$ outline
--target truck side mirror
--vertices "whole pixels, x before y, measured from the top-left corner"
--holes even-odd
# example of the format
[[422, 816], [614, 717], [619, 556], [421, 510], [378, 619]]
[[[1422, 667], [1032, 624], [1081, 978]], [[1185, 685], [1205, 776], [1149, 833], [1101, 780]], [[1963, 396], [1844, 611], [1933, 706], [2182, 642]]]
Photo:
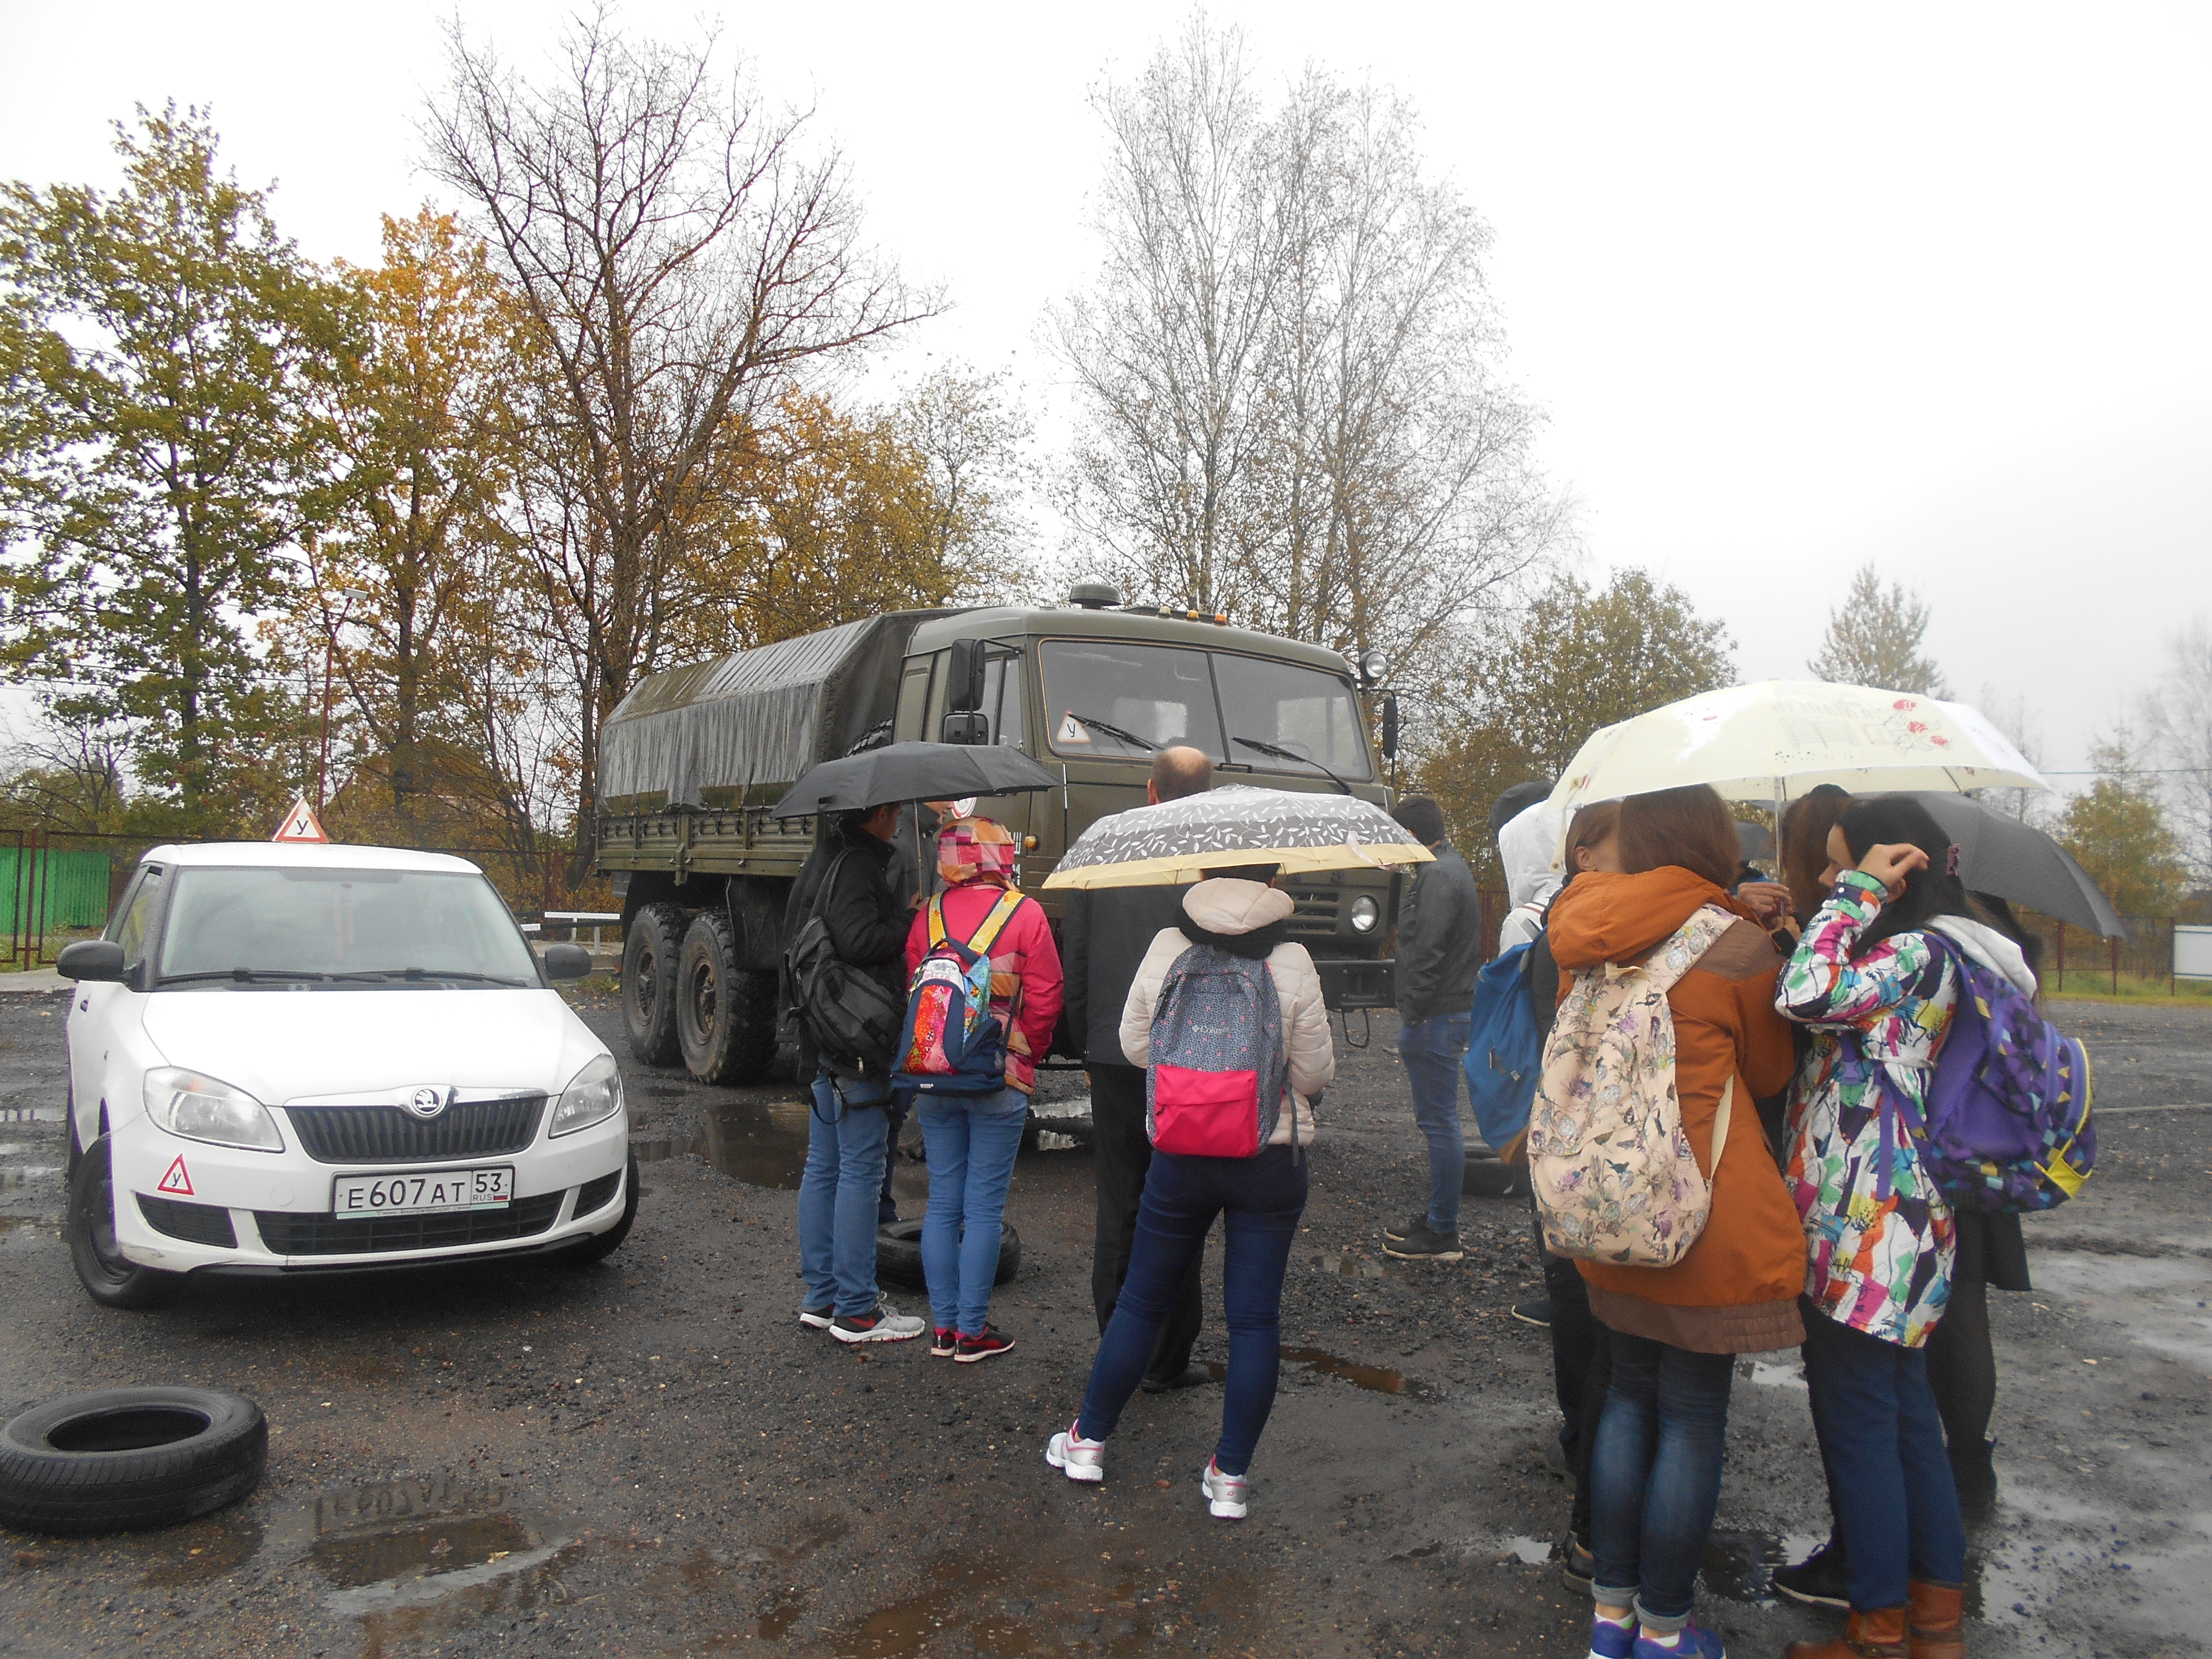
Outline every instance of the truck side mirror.
[[952, 713], [967, 713], [979, 709], [982, 704], [985, 683], [986, 645], [981, 640], [964, 639], [954, 641], [950, 649], [946, 708]]
[[979, 712], [950, 713], [944, 717], [941, 726], [940, 741], [948, 744], [988, 745], [991, 741], [989, 716]]
[[1400, 711], [1396, 693], [1389, 693], [1383, 698], [1382, 714], [1381, 751], [1386, 759], [1395, 759], [1398, 752], [1400, 732]]

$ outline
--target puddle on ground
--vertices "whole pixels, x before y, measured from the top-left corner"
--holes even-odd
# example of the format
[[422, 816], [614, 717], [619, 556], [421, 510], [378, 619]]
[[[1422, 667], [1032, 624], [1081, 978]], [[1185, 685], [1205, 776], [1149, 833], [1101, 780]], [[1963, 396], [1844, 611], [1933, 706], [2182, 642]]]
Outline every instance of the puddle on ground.
[[[756, 1547], [743, 1558], [750, 1563], [793, 1566], [823, 1547], [849, 1536], [853, 1528], [848, 1517], [836, 1513], [800, 1524], [787, 1543]], [[791, 1586], [771, 1591], [757, 1613], [755, 1635], [760, 1640], [781, 1640], [808, 1607], [806, 1595]]]
[[1794, 1364], [1778, 1364], [1763, 1361], [1751, 1361], [1739, 1368], [1739, 1375], [1754, 1385], [1790, 1389], [1804, 1391], [1808, 1387], [1801, 1365]]
[[1501, 1553], [1510, 1553], [1524, 1565], [1544, 1565], [1553, 1559], [1554, 1545], [1549, 1540], [1516, 1534], [1498, 1539], [1496, 1547]]
[[810, 1104], [804, 1100], [725, 1103], [714, 1108], [706, 1119], [704, 1133], [688, 1137], [633, 1136], [630, 1146], [641, 1164], [684, 1156], [698, 1156], [721, 1172], [747, 1185], [793, 1190], [799, 1186], [806, 1153]]
[[[1395, 1370], [1354, 1362], [1316, 1348], [1285, 1346], [1278, 1351], [1284, 1365], [1299, 1367], [1344, 1380], [1364, 1390], [1422, 1400], [1441, 1399], [1441, 1390]], [[1224, 1379], [1227, 1368], [1224, 1361], [1208, 1360], [1202, 1362], [1216, 1382]]]
[[1347, 1278], [1380, 1279], [1385, 1275], [1381, 1263], [1364, 1260], [1352, 1254], [1316, 1253], [1310, 1257], [1310, 1264], [1323, 1272]]
[[262, 1549], [265, 1536], [264, 1527], [235, 1506], [159, 1534], [161, 1554], [149, 1565], [141, 1582], [147, 1587], [177, 1587], [202, 1583], [227, 1575], [246, 1565]]
[[58, 1221], [33, 1216], [0, 1216], [0, 1237], [21, 1229], [35, 1230], [42, 1225], [58, 1230]]
[[22, 1188], [33, 1182], [60, 1177], [64, 1172], [59, 1166], [24, 1166], [0, 1170], [0, 1193]]
[[332, 1586], [349, 1589], [386, 1581], [419, 1578], [486, 1564], [530, 1549], [531, 1534], [518, 1517], [503, 1512], [470, 1516], [432, 1517], [416, 1523], [356, 1535], [319, 1538], [308, 1552], [310, 1558]]
[[66, 1106], [60, 1104], [25, 1107], [13, 1106], [0, 1108], [0, 1125], [64, 1122], [67, 1116]]
[[[1740, 1529], [1714, 1528], [1709, 1536], [1699, 1573], [1705, 1589], [1724, 1598], [1765, 1607], [1783, 1604], [1771, 1581], [1774, 1569], [1804, 1560], [1827, 1540], [1819, 1534], [1774, 1534]], [[1967, 1619], [1988, 1622], [2008, 1622], [2038, 1609], [2032, 1573], [2021, 1571], [2001, 1558], [1994, 1559], [1978, 1548], [1968, 1549], [1963, 1610]]]

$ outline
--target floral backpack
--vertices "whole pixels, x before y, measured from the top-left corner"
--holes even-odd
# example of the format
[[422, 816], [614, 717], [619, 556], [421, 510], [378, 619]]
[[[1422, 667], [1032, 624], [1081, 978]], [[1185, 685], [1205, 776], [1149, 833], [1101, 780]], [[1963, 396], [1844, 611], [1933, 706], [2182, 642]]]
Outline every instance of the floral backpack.
[[[1528, 1130], [1528, 1168], [1548, 1249], [1563, 1257], [1662, 1268], [1680, 1261], [1700, 1235], [1711, 1210], [1711, 1180], [1699, 1170], [1682, 1124], [1675, 1080], [1675, 1032], [1667, 994], [1736, 920], [1718, 906], [1702, 908], [1642, 961], [1577, 971], [1553, 1024]], [[1733, 1076], [1722, 1094], [1712, 1141], [1716, 1166], [1728, 1132], [1735, 1086]]]

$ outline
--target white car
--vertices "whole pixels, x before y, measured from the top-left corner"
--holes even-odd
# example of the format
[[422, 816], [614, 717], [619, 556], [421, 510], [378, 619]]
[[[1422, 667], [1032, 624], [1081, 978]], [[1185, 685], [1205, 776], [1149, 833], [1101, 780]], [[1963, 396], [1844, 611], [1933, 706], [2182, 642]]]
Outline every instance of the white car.
[[77, 1274], [96, 1301], [124, 1308], [160, 1302], [193, 1272], [280, 1273], [554, 1253], [595, 1261], [620, 1245], [638, 1204], [623, 1091], [615, 1060], [550, 982], [589, 971], [589, 955], [571, 945], [549, 946], [543, 969], [502, 900], [475, 865], [451, 856], [368, 847], [231, 843], [158, 847], [141, 860], [102, 938], [67, 946], [57, 966], [77, 983], [68, 1019], [70, 1103], [69, 1239]]

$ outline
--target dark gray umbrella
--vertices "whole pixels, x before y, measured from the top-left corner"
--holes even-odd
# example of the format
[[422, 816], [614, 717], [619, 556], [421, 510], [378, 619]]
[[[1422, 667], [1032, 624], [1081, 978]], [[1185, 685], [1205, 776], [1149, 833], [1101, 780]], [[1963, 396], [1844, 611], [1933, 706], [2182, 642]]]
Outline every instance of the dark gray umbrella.
[[2107, 938], [2125, 935], [2125, 926], [2089, 874], [2048, 834], [1969, 797], [1946, 792], [1899, 792], [1925, 807], [1960, 848], [1960, 874], [1970, 890], [1989, 893]]
[[802, 775], [773, 811], [778, 819], [866, 808], [883, 805], [1024, 792], [1057, 787], [1060, 778], [1018, 750], [1002, 745], [966, 745], [907, 741], [816, 764]]

